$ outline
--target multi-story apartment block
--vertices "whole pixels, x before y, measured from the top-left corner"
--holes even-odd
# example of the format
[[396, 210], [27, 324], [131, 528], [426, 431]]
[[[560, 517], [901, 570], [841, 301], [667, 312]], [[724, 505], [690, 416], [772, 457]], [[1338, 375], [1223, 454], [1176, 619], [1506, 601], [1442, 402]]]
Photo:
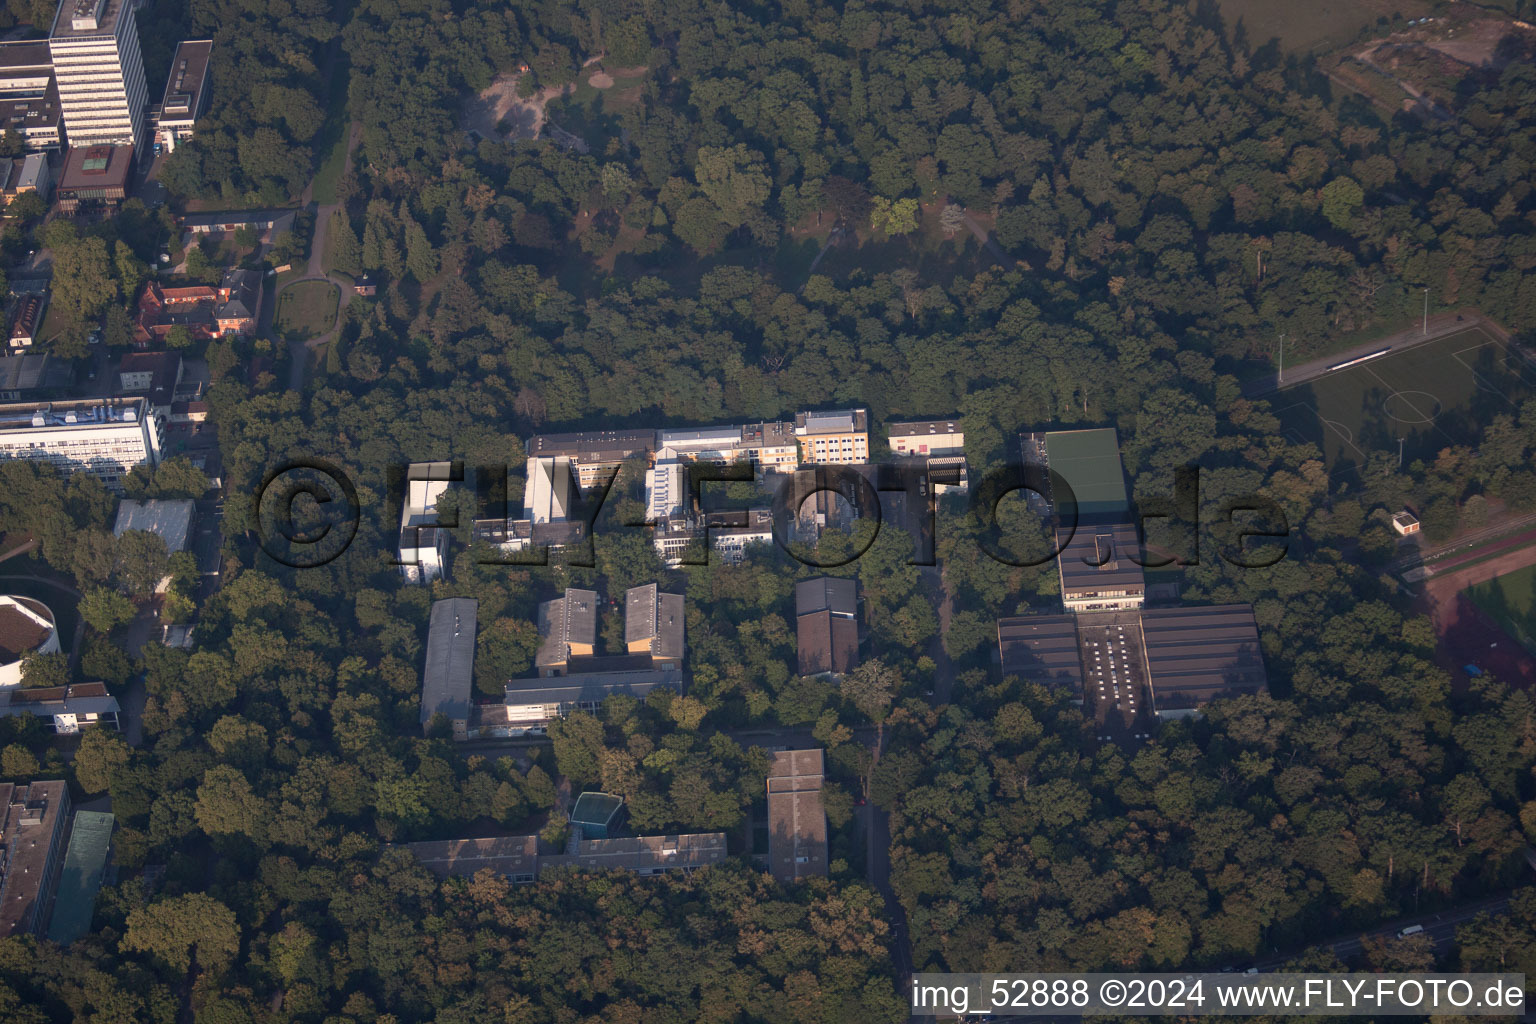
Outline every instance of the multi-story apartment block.
[[118, 144], [137, 148], [146, 138], [145, 114], [147, 90], [134, 14], [135, 0], [61, 0], [48, 41], [66, 132], [71, 146]]
[[39, 933], [47, 924], [46, 912], [55, 890], [65, 846], [64, 835], [70, 804], [68, 784], [62, 781], [36, 781], [29, 784], [0, 783], [0, 936]]
[[793, 424], [781, 421], [697, 429], [664, 430], [659, 433], [658, 444], [661, 449], [670, 450], [676, 458], [686, 461], [728, 463], [746, 460], [768, 471], [791, 471], [799, 465], [799, 453]]
[[61, 105], [47, 41], [13, 41], [0, 44], [0, 130], [17, 132], [21, 136], [28, 151], [57, 150], [61, 144]]
[[657, 432], [653, 430], [631, 430], [627, 431], [597, 431], [562, 434], [537, 435], [529, 440], [526, 451], [528, 459], [566, 457], [576, 470], [578, 483], [581, 488], [593, 486], [627, 459], [636, 455], [650, 456], [657, 448]]
[[208, 104], [208, 74], [212, 45], [212, 40], [190, 40], [179, 43], [173, 58], [161, 104], [157, 112], [152, 112], [154, 138], [167, 152], [174, 151], [177, 144], [192, 137], [196, 120], [205, 112]]
[[112, 489], [121, 491], [123, 479], [135, 465], [159, 463], [164, 442], [165, 421], [149, 408], [144, 398], [0, 404], [0, 459], [23, 459], [50, 463], [65, 473], [90, 472]]
[[796, 415], [794, 433], [800, 445], [802, 462], [816, 464], [865, 464], [869, 456], [867, 409], [858, 408], [826, 412], [802, 412]]

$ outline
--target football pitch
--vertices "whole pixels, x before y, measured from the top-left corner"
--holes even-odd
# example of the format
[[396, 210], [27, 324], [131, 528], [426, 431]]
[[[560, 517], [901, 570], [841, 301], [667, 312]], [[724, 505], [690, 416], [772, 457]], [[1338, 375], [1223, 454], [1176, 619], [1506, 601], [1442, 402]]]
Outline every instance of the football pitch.
[[1530, 566], [1470, 587], [1466, 592], [1476, 606], [1484, 611], [1527, 649], [1536, 652], [1536, 566]]
[[1476, 326], [1402, 352], [1394, 352], [1280, 391], [1271, 400], [1289, 440], [1318, 444], [1331, 471], [1361, 469], [1372, 451], [1398, 455], [1400, 439], [1403, 458], [1432, 460], [1441, 449], [1455, 445], [1475, 445], [1483, 427], [1496, 415], [1516, 412], [1521, 402], [1536, 392], [1536, 366], [1518, 349]]

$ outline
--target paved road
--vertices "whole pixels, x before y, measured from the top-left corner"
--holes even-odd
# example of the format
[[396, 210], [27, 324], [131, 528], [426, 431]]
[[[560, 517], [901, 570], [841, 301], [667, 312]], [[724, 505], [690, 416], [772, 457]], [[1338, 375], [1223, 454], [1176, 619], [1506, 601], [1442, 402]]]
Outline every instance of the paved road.
[[[1443, 954], [1451, 950], [1457, 927], [1484, 913], [1494, 916], [1508, 913], [1511, 901], [1506, 893], [1473, 901], [1435, 913], [1406, 917], [1383, 926], [1308, 947], [1330, 950], [1342, 960], [1361, 955], [1365, 939], [1391, 937], [1403, 928], [1416, 924], [1422, 924], [1426, 933], [1434, 942], [1437, 954]], [[1258, 961], [1255, 965], [1262, 971], [1273, 971], [1304, 950], [1295, 950], [1286, 954]]]
[[1430, 315], [1427, 334], [1420, 323], [1391, 335], [1356, 345], [1349, 349], [1285, 368], [1283, 384], [1276, 375], [1266, 375], [1243, 384], [1244, 396], [1255, 397], [1313, 381], [1328, 374], [1330, 367], [1390, 346], [1395, 354], [1476, 327], [1485, 328], [1501, 338], [1505, 332], [1473, 309]]

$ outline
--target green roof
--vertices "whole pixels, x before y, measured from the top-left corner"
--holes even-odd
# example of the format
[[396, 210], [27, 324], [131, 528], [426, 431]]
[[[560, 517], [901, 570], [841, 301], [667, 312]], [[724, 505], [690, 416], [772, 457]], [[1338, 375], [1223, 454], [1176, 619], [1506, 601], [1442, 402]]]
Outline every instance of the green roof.
[[[1069, 484], [1077, 501], [1079, 517], [1100, 517], [1126, 514], [1129, 508], [1116, 432], [1112, 427], [1046, 433], [1045, 439], [1048, 467]], [[1063, 495], [1054, 495], [1057, 506], [1061, 505]]]
[[75, 814], [48, 933], [51, 940], [64, 946], [81, 937], [89, 930], [96, 898], [101, 884], [115, 819], [112, 813], [80, 811]]
[[623, 797], [598, 792], [584, 792], [578, 798], [569, 819], [572, 824], [608, 825], [623, 805]]

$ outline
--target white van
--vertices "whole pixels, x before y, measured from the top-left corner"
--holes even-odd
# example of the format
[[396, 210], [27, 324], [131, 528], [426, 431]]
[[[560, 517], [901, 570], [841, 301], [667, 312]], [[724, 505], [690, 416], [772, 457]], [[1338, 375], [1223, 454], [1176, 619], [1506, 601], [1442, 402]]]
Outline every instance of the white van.
[[1404, 928], [1396, 933], [1397, 938], [1402, 939], [1412, 935], [1423, 933], [1425, 929], [1421, 924], [1414, 924]]

